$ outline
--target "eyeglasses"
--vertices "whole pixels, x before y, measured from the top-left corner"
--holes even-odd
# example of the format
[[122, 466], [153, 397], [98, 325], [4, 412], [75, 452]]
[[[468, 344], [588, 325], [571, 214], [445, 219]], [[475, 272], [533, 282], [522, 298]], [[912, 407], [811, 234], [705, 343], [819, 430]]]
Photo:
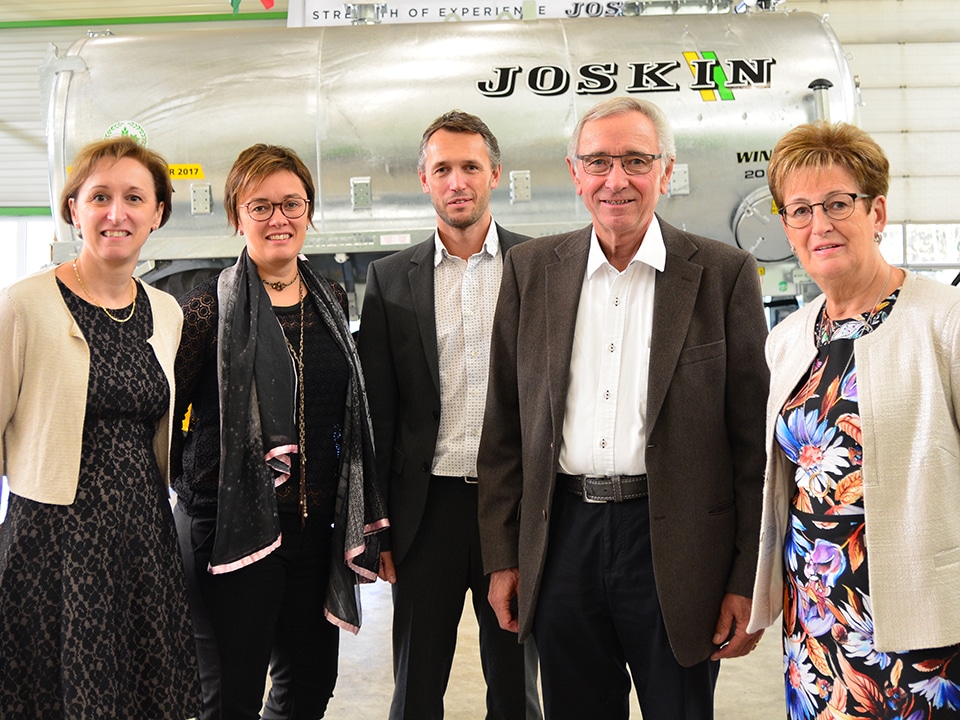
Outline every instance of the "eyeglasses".
[[592, 175], [602, 176], [608, 174], [614, 166], [614, 161], [619, 160], [625, 173], [629, 175], [643, 175], [649, 173], [652, 169], [654, 161], [661, 158], [662, 154], [631, 153], [622, 155], [594, 154], [576, 156], [582, 163], [585, 172]]
[[256, 221], [266, 221], [272, 218], [276, 208], [280, 208], [282, 214], [289, 219], [296, 219], [303, 216], [310, 201], [301, 197], [292, 196], [278, 203], [265, 200], [254, 200], [239, 206], [245, 208], [250, 218]]
[[856, 199], [866, 199], [874, 196], [858, 193], [836, 193], [829, 196], [821, 203], [809, 203], [801, 202], [791, 203], [780, 208], [779, 213], [790, 228], [799, 229], [807, 227], [813, 220], [813, 208], [821, 206], [826, 216], [834, 220], [844, 220], [853, 214]]

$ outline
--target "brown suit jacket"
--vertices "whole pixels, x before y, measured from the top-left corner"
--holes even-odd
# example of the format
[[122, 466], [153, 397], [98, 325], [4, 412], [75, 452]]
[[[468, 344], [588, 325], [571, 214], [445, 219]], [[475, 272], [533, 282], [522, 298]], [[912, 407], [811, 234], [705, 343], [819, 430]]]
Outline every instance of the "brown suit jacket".
[[[767, 331], [755, 260], [747, 252], [676, 229], [660, 220], [667, 254], [664, 272], [657, 272], [648, 389], [648, 432], [646, 454], [654, 570], [666, 628], [675, 656], [685, 667], [700, 662], [716, 649], [711, 640], [725, 592], [751, 596], [757, 559], [764, 462], [764, 410], [769, 378], [763, 351]], [[519, 616], [521, 641], [530, 633], [546, 554], [578, 303], [588, 255], [591, 227], [573, 233], [536, 239], [513, 248], [506, 257], [492, 340], [490, 379], [479, 457], [480, 528], [485, 572], [519, 566]]]

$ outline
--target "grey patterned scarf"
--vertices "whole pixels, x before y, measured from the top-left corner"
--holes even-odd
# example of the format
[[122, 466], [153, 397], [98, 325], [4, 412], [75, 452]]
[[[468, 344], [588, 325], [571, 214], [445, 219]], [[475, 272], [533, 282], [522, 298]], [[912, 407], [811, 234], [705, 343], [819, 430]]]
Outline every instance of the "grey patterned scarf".
[[[275, 491], [276, 479], [289, 471], [287, 453], [297, 445], [294, 405], [295, 372], [284, 339], [256, 268], [244, 249], [235, 265], [222, 272], [218, 284], [219, 319], [218, 336], [218, 364], [221, 416], [221, 454], [216, 533], [210, 572], [228, 572], [259, 560], [280, 545], [280, 530]], [[379, 565], [379, 531], [387, 527], [385, 505], [377, 489], [371, 424], [360, 363], [348, 325], [338, 301], [326, 281], [319, 278], [302, 255], [297, 267], [328, 331], [344, 354], [350, 371], [335, 514], [334, 553], [324, 610], [329, 621], [356, 633], [361, 623], [358, 582], [374, 582]]]

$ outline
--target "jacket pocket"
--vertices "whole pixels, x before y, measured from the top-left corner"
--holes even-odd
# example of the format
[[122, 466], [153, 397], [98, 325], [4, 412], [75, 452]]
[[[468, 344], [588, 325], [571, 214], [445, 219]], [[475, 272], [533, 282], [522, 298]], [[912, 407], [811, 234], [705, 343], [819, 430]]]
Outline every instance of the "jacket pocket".
[[398, 475], [402, 474], [405, 463], [405, 453], [394, 446], [392, 454], [390, 469], [393, 474]]
[[727, 513], [734, 509], [735, 505], [734, 499], [729, 499], [716, 504], [708, 508], [708, 515], [719, 515]]
[[935, 568], [941, 568], [960, 563], [960, 547], [956, 547], [949, 550], [942, 551], [935, 554], [933, 559]]
[[722, 357], [725, 354], [726, 344], [724, 340], [720, 340], [715, 342], [699, 345], [689, 347], [682, 350], [678, 359], [678, 366], [681, 365], [700, 362], [718, 357]]

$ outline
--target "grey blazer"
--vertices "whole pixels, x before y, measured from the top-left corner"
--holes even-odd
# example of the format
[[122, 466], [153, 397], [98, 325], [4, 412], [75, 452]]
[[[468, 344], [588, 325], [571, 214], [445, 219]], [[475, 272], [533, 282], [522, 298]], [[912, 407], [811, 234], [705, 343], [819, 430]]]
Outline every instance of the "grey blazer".
[[[646, 454], [654, 570], [666, 628], [676, 658], [687, 667], [703, 660], [716, 648], [711, 642], [723, 596], [727, 591], [750, 597], [756, 565], [764, 462], [764, 407], [769, 379], [763, 349], [767, 332], [755, 261], [747, 252], [676, 229], [660, 220], [667, 254], [664, 272], [657, 272], [648, 385], [648, 432]], [[546, 553], [579, 297], [587, 263], [591, 227], [571, 233], [533, 240], [517, 248], [506, 258], [492, 339], [490, 379], [479, 457], [480, 530], [485, 572], [519, 566], [519, 616], [521, 640], [530, 633]]]
[[[390, 541], [394, 562], [399, 564], [409, 550], [423, 515], [440, 422], [440, 381], [434, 301], [434, 234], [426, 241], [371, 263], [368, 268], [358, 342], [372, 417], [377, 456], [377, 475], [388, 504], [390, 524]], [[528, 238], [497, 227], [501, 254]]]

